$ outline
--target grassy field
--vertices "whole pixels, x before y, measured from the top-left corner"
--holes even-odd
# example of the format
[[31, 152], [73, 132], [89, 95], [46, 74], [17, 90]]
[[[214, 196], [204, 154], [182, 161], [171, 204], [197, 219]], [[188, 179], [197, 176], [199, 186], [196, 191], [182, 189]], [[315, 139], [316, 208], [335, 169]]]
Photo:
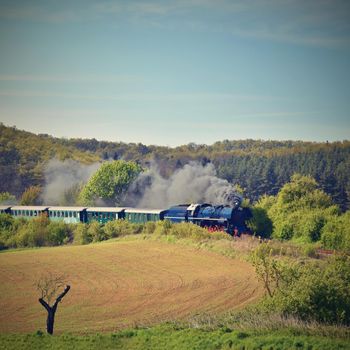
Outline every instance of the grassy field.
[[56, 316], [55, 333], [69, 332], [81, 334], [96, 332], [112, 332], [130, 327], [154, 324], [168, 320], [180, 319], [199, 312], [218, 312], [241, 308], [247, 304], [255, 301], [262, 295], [252, 267], [247, 263], [237, 259], [232, 259], [213, 253], [193, 248], [153, 241], [110, 242], [80, 246], [68, 246], [4, 252], [0, 254], [0, 333], [23, 333], [34, 332], [39, 329], [45, 330], [46, 312], [38, 302], [38, 293], [33, 285], [43, 272], [63, 273], [67, 275], [71, 289], [59, 306]]
[[287, 331], [274, 331], [267, 334], [257, 334], [253, 332], [244, 332], [223, 328], [211, 331], [207, 331], [200, 329], [181, 328], [171, 325], [160, 325], [147, 329], [140, 329], [126, 330], [110, 334], [92, 334], [84, 336], [75, 336], [68, 334], [54, 336], [29, 334], [25, 335], [0, 335], [0, 350], [38, 350], [61, 350], [70, 349], [81, 350], [94, 349], [98, 350], [102, 349], [107, 350], [117, 349], [130, 350], [216, 350], [223, 349], [256, 350], [345, 350], [350, 348], [349, 341], [345, 339], [335, 339], [319, 336], [307, 336], [299, 334], [294, 334]]

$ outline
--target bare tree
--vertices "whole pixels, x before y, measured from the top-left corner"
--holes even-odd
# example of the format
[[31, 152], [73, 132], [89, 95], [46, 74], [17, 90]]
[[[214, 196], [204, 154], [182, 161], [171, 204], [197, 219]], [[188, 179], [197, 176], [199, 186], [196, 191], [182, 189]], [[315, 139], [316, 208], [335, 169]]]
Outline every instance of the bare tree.
[[[40, 304], [47, 310], [47, 333], [53, 334], [54, 322], [55, 315], [57, 308], [58, 304], [62, 301], [63, 297], [67, 294], [70, 289], [70, 285], [65, 285], [66, 275], [55, 275], [50, 273], [41, 277], [40, 277], [36, 284], [37, 290], [40, 292], [41, 296], [39, 299]], [[65, 286], [65, 287], [62, 293], [58, 294], [59, 290], [61, 290]], [[51, 304], [54, 299], [56, 301], [52, 304]]]

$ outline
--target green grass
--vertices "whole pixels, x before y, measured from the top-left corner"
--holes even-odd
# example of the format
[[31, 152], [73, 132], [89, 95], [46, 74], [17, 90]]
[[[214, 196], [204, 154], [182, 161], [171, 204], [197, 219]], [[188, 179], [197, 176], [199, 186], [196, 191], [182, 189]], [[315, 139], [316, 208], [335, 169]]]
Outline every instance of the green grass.
[[33, 349], [99, 349], [130, 349], [135, 350], [156, 349], [173, 350], [189, 349], [193, 350], [230, 349], [251, 350], [255, 349], [266, 350], [304, 349], [313, 350], [350, 349], [349, 339], [333, 339], [329, 337], [298, 335], [291, 334], [286, 331], [277, 331], [262, 335], [251, 332], [243, 332], [223, 327], [213, 331], [209, 331], [201, 329], [184, 328], [171, 324], [164, 324], [153, 328], [143, 329], [126, 330], [111, 334], [98, 334], [82, 336], [75, 336], [68, 334], [56, 336], [49, 336], [41, 333], [24, 335], [0, 335], [0, 349], [12, 350]]

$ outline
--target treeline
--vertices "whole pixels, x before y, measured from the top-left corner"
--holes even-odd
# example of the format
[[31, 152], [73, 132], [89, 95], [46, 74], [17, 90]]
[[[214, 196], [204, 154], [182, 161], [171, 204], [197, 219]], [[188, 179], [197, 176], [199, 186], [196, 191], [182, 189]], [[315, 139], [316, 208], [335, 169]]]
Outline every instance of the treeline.
[[8, 191], [18, 197], [31, 185], [43, 185], [43, 171], [45, 163], [50, 159], [55, 158], [63, 160], [69, 158], [88, 163], [99, 160], [120, 159], [136, 162], [146, 167], [151, 161], [156, 161], [162, 175], [167, 177], [190, 161], [197, 161], [203, 164], [211, 162], [216, 166], [218, 176], [240, 185], [245, 191], [245, 196], [254, 201], [264, 194], [276, 195], [279, 190], [290, 178], [292, 174], [297, 173], [314, 177], [318, 182], [323, 190], [344, 210], [350, 207], [350, 179], [348, 175], [350, 167], [350, 141], [323, 143], [295, 141], [274, 141], [246, 140], [232, 141], [226, 140], [217, 142], [212, 145], [198, 145], [193, 143], [173, 148], [157, 146], [147, 146], [140, 143], [130, 143], [98, 141], [94, 139], [61, 139], [52, 137], [48, 135], [36, 135], [0, 124], [0, 175], [2, 180], [0, 184], [0, 192]]

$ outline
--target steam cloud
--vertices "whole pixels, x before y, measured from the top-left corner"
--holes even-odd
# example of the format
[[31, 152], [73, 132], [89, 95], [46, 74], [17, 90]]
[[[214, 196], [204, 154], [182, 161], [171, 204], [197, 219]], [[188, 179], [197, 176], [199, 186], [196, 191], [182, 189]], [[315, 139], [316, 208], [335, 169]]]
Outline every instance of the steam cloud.
[[101, 163], [94, 163], [89, 165], [85, 165], [76, 161], [70, 160], [61, 161], [54, 159], [50, 160], [44, 171], [45, 179], [46, 184], [42, 195], [44, 205], [59, 205], [63, 197], [65, 192], [71, 190], [75, 186], [87, 181], [94, 172], [100, 167]]
[[191, 162], [175, 172], [170, 178], [166, 179], [160, 175], [159, 171], [156, 164], [152, 164], [149, 170], [140, 174], [131, 186], [127, 194], [125, 204], [130, 206], [134, 206], [148, 208], [167, 208], [173, 205], [183, 203], [201, 203], [205, 202], [213, 204], [223, 204], [232, 205], [235, 197], [240, 197], [233, 185], [226, 180], [217, 177], [214, 165], [210, 163], [204, 166], [195, 162]]

